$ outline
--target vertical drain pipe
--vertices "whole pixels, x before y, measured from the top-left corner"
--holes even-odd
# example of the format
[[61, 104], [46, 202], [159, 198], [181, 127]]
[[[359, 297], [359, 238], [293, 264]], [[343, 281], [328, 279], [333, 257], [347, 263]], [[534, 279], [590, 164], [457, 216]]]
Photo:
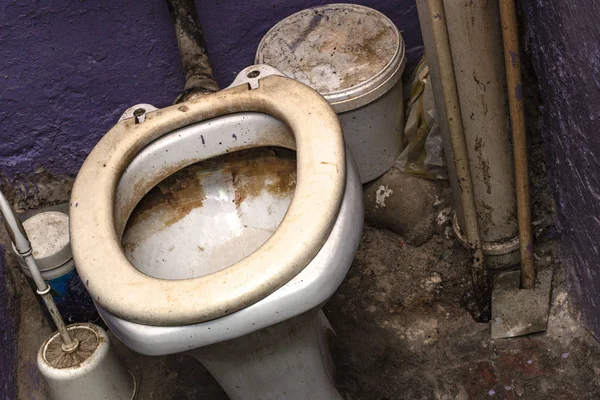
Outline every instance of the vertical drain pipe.
[[[487, 268], [498, 268], [518, 264], [519, 247], [514, 172], [510, 139], [510, 129], [506, 101], [506, 90], [502, 44], [502, 36], [498, 14], [498, 0], [473, 0], [469, 1], [443, 0], [464, 128], [482, 244]], [[454, 223], [454, 229], [461, 243], [465, 224], [461, 214], [457, 213]]]
[[432, 74], [440, 78], [433, 81], [434, 88], [440, 91], [442, 95], [442, 104], [438, 104], [440, 96], [436, 96], [436, 108], [442, 112], [438, 113], [440, 120], [447, 119], [446, 127], [453, 156], [453, 167], [456, 179], [465, 225], [465, 231], [469, 246], [472, 251], [472, 259], [471, 272], [479, 315], [477, 319], [482, 322], [489, 320], [491, 287], [485, 268], [484, 257], [478, 223], [474, 192], [460, 107], [456, 80], [445, 14], [442, 0], [416, 0], [425, 44], [429, 42], [433, 46], [426, 46], [427, 60], [437, 60], [432, 70]]
[[181, 56], [182, 62], [186, 75], [186, 81], [183, 93], [176, 99], [175, 103], [184, 102], [193, 99], [218, 91], [219, 87], [214, 77], [207, 53], [203, 34], [194, 0], [166, 0], [169, 11], [171, 15]]

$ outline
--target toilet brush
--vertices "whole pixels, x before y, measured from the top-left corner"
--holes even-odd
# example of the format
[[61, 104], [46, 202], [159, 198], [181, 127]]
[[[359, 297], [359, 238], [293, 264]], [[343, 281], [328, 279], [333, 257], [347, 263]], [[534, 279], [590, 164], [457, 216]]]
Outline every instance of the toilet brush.
[[6, 228], [17, 252], [25, 261], [37, 288], [36, 292], [41, 296], [58, 330], [42, 345], [38, 354], [38, 367], [48, 384], [52, 400], [77, 400], [85, 398], [87, 400], [130, 400], [134, 398], [136, 389], [135, 380], [111, 350], [109, 337], [103, 329], [93, 324], [81, 323], [65, 326], [50, 292], [51, 288], [43, 279], [33, 254], [33, 250], [24, 228], [0, 190], [0, 213], [3, 217]]

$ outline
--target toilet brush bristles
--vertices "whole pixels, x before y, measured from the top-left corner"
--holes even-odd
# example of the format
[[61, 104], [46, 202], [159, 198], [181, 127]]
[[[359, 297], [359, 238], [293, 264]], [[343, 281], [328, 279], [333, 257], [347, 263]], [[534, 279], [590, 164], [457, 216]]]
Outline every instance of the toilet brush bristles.
[[68, 330], [73, 339], [76, 339], [79, 343], [76, 350], [68, 352], [63, 349], [63, 340], [61, 335], [55, 335], [49, 342], [44, 352], [44, 358], [47, 364], [54, 368], [61, 369], [73, 367], [78, 365], [89, 358], [95, 351], [100, 343], [97, 335], [93, 330], [79, 327], [75, 327]]

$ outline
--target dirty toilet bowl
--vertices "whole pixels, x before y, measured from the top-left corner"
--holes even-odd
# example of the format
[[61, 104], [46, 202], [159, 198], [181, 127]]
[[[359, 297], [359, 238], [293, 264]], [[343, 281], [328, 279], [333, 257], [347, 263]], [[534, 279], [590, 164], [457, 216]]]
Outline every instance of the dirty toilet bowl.
[[355, 164], [345, 150], [338, 119], [325, 100], [310, 88], [280, 75], [268, 66], [254, 66], [242, 71], [230, 88], [198, 100], [160, 110], [147, 105], [132, 108], [92, 151], [75, 182], [71, 202], [71, 226], [72, 246], [77, 268], [107, 325], [128, 346], [141, 354], [156, 355], [189, 352], [207, 367], [232, 399], [341, 399], [331, 379], [331, 365], [325, 339], [328, 324], [320, 309], [341, 283], [353, 259], [359, 241], [363, 222], [362, 191]]

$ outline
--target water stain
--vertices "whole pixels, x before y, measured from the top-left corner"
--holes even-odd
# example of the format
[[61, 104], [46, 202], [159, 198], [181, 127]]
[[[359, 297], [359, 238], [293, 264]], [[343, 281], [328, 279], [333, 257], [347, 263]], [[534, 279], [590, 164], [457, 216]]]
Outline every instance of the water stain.
[[487, 194], [492, 194], [491, 180], [490, 165], [488, 161], [484, 159], [483, 149], [484, 145], [482, 138], [480, 136], [476, 136], [474, 149], [477, 155], [478, 161], [478, 168], [481, 172], [481, 176], [486, 187]]
[[285, 153], [279, 149], [278, 154], [272, 149], [267, 149], [263, 148], [252, 151], [239, 152], [244, 154], [241, 154], [238, 159], [233, 162], [225, 162], [225, 168], [227, 172], [231, 174], [234, 187], [235, 197], [234, 201], [238, 209], [246, 199], [256, 197], [264, 190], [275, 196], [280, 197], [290, 193], [295, 188], [296, 180], [294, 152], [289, 151]]
[[324, 10], [315, 10], [313, 15], [307, 15], [303, 18], [291, 18], [269, 35], [269, 43], [260, 50], [264, 62], [271, 64], [314, 88], [322, 94], [350, 88], [365, 82], [380, 73], [392, 59], [397, 49], [398, 43], [394, 27], [381, 22], [380, 18], [369, 12], [349, 13], [346, 5], [339, 7], [331, 5]]
[[323, 15], [316, 11], [315, 10], [315, 14], [311, 20], [308, 26], [290, 45], [290, 49], [294, 52], [297, 48], [318, 25], [323, 18]]
[[491, 227], [493, 227], [493, 219], [492, 215], [494, 210], [491, 206], [484, 201], [479, 201], [477, 209], [479, 215], [480, 221], [480, 229], [483, 237], [485, 238], [490, 232]]
[[347, 56], [353, 56], [352, 67], [338, 73], [337, 74], [340, 79], [340, 88], [347, 88], [352, 87], [371, 78], [380, 71], [375, 69], [374, 66], [387, 65], [389, 55], [385, 48], [382, 48], [382, 43], [387, 43], [384, 38], [388, 35], [390, 28], [384, 26], [382, 29], [370, 32], [361, 40], [351, 40], [345, 39], [332, 35], [330, 39], [324, 41], [318, 52], [325, 53], [330, 53], [332, 58], [336, 51], [339, 51]]
[[[296, 164], [294, 151], [278, 148], [267, 148], [263, 147], [238, 151], [220, 156], [185, 167], [162, 181], [146, 194], [135, 208], [127, 222], [125, 232], [151, 218], [155, 220], [159, 215], [159, 222], [148, 235], [161, 231], [183, 219], [195, 209], [202, 207], [205, 200], [205, 184], [215, 185], [214, 178], [217, 174], [223, 178], [223, 186], [233, 185], [234, 196], [233, 201], [238, 209], [245, 200], [256, 197], [265, 190], [279, 198], [288, 195], [294, 190], [296, 182]], [[124, 240], [123, 246], [126, 251], [132, 252], [147, 234], [132, 240]]]
[[151, 190], [146, 195], [135, 208], [128, 222], [128, 226], [135, 225], [146, 219], [158, 211], [163, 211], [163, 221], [165, 228], [175, 223], [186, 216], [195, 208], [201, 207], [205, 198], [203, 188], [196, 176], [193, 170], [193, 165], [181, 170], [165, 179]]

